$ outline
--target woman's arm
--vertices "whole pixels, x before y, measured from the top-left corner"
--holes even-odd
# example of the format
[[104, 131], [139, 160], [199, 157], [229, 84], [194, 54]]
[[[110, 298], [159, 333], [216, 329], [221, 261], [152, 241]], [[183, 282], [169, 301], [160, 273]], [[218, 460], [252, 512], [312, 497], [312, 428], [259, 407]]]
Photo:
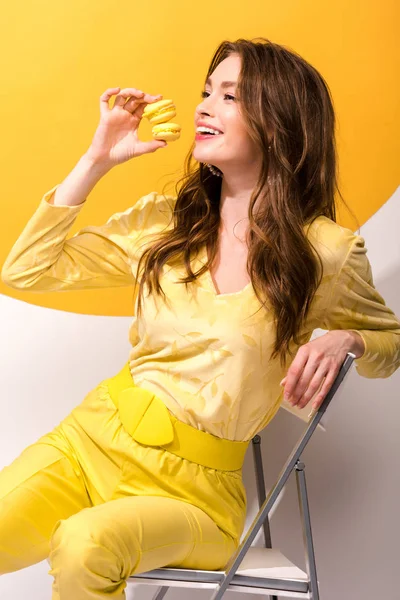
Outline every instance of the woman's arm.
[[374, 286], [371, 266], [367, 256], [367, 251], [364, 238], [358, 235], [353, 235], [350, 240], [350, 247], [345, 261], [334, 282], [321, 327], [325, 329], [346, 329], [361, 337], [364, 343], [364, 352], [356, 361], [357, 370], [360, 375], [369, 378], [387, 378], [400, 366], [400, 321], [391, 309], [386, 305], [384, 300]]
[[[166, 146], [166, 141], [140, 141], [137, 132], [145, 106], [158, 100], [162, 96], [152, 96], [134, 88], [125, 88], [121, 91], [119, 87], [107, 89], [100, 97], [100, 120], [89, 149], [63, 182], [45, 194], [38, 208], [15, 243], [2, 268], [1, 276], [4, 283], [14, 288], [38, 291], [55, 291], [129, 285], [135, 280], [132, 271], [132, 247], [147, 226], [158, 225], [151, 222], [152, 215], [156, 221], [157, 217], [152, 207], [157, 194], [153, 193], [141, 199], [135, 206], [124, 213], [114, 214], [104, 226], [84, 228], [69, 240], [65, 239], [69, 231], [90, 192], [102, 176], [114, 166]], [[115, 101], [111, 109], [109, 101], [116, 94]]]
[[48, 202], [53, 205], [74, 206], [82, 204], [86, 199], [89, 194], [100, 180], [111, 168], [94, 160], [86, 153], [80, 159], [77, 164], [68, 175], [62, 183], [58, 185], [55, 194], [48, 199]]
[[[38, 207], [12, 248], [2, 268], [1, 276], [4, 283], [15, 289], [41, 292], [46, 291], [61, 291], [132, 285], [135, 281], [136, 259], [144, 236], [150, 233], [159, 231], [167, 225], [168, 215], [172, 215], [171, 202], [154, 192], [140, 198], [135, 205], [124, 212], [114, 213], [103, 226], [86, 226], [68, 240], [67, 236], [85, 202], [74, 205], [56, 205], [51, 203], [62, 184], [53, 188], [44, 195]], [[88, 189], [95, 179], [93, 174], [91, 181], [87, 180], [80, 188], [67, 195], [65, 185], [59, 197], [68, 202], [83, 199], [83, 188]]]

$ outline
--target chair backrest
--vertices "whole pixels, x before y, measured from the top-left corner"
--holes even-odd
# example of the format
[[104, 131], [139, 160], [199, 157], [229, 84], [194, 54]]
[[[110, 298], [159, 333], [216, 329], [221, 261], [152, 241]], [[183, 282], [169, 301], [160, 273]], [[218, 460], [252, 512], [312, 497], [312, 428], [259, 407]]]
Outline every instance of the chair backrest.
[[[269, 528], [268, 516], [277, 499], [282, 491], [290, 475], [297, 468], [304, 474], [304, 464], [299, 462], [301, 455], [347, 373], [356, 357], [353, 353], [348, 352], [331, 387], [318, 410], [314, 414], [292, 451], [281, 471], [277, 481], [271, 490], [266, 495], [260, 447], [260, 440], [254, 439], [252, 448], [259, 447], [254, 452], [257, 488], [259, 501], [264, 498], [257, 516], [249, 528], [236, 553], [228, 565], [219, 589], [213, 600], [219, 600], [228, 587], [237, 570], [261, 527], [264, 527], [264, 534], [266, 546], [271, 548], [271, 538]], [[315, 561], [313, 555], [311, 529], [306, 540], [311, 543], [311, 552], [313, 560], [312, 586], [313, 598], [318, 599], [318, 587], [316, 581]], [[263, 526], [267, 520], [267, 527]], [[307, 528], [311, 527], [308, 521]]]
[[[319, 409], [310, 413], [312, 416], [305, 430], [301, 435], [301, 438], [292, 452], [293, 457], [300, 446], [302, 448], [301, 453], [319, 424], [330, 402], [351, 366], [356, 356], [349, 352], [346, 357], [336, 378], [328, 394]], [[260, 510], [266, 499], [266, 490], [264, 474], [265, 473], [262, 459], [261, 444], [261, 439], [260, 435], [255, 435], [252, 440], [253, 457], [257, 495]], [[263, 523], [263, 531], [265, 546], [267, 548], [272, 548], [269, 519], [267, 515]]]

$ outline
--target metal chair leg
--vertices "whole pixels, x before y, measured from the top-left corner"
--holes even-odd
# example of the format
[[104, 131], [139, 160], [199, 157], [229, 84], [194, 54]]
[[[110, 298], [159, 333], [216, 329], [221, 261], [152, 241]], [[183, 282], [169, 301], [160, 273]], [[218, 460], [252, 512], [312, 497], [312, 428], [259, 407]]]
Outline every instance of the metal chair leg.
[[153, 600], [162, 600], [165, 596], [169, 588], [170, 587], [159, 587]]
[[[262, 462], [261, 447], [261, 436], [255, 435], [252, 440], [253, 455], [255, 466], [256, 484], [259, 508], [262, 506], [266, 498], [266, 489]], [[265, 548], [272, 548], [270, 526], [268, 516], [263, 523], [263, 529], [265, 544]]]
[[314, 547], [313, 542], [309, 507], [305, 475], [305, 464], [299, 461], [295, 466], [297, 486], [303, 532], [303, 536], [306, 558], [306, 567], [310, 582], [311, 600], [319, 600], [319, 592], [316, 567]]
[[[259, 508], [261, 508], [266, 498], [266, 490], [261, 450], [261, 438], [259, 435], [255, 435], [252, 440], [253, 456], [255, 467], [256, 483]], [[266, 548], [272, 548], [272, 544], [269, 519], [267, 515], [264, 521], [263, 526], [263, 530], [265, 545]], [[268, 595], [269, 600], [278, 600], [278, 596], [274, 595]]]

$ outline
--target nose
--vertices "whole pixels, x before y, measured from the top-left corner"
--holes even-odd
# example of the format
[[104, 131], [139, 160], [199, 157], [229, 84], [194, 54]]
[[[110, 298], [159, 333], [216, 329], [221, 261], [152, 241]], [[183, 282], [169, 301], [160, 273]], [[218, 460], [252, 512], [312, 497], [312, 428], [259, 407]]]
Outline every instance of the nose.
[[203, 116], [213, 116], [215, 111], [214, 111], [211, 98], [210, 96], [203, 98], [201, 102], [198, 105], [196, 109], [196, 113], [198, 117]]

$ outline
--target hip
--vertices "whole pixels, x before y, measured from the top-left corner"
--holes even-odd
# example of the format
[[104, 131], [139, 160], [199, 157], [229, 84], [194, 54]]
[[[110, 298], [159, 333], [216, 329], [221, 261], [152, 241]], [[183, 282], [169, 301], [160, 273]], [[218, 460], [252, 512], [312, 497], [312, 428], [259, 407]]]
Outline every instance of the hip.
[[[246, 511], [246, 495], [242, 480], [241, 468], [222, 469], [204, 465], [177, 454], [176, 443], [171, 453], [166, 446], [143, 443], [143, 426], [141, 441], [132, 436], [132, 427], [115, 402], [115, 390], [108, 380], [104, 380], [88, 393], [86, 397], [56, 429], [64, 438], [79, 465], [90, 495], [95, 503], [133, 495], [171, 497], [197, 506], [210, 516], [223, 531], [238, 540], [243, 530]], [[117, 381], [119, 374], [110, 380]], [[198, 442], [198, 434], [194, 432], [195, 438]], [[219, 444], [214, 439], [211, 444]], [[191, 435], [190, 431], [184, 434]]]

